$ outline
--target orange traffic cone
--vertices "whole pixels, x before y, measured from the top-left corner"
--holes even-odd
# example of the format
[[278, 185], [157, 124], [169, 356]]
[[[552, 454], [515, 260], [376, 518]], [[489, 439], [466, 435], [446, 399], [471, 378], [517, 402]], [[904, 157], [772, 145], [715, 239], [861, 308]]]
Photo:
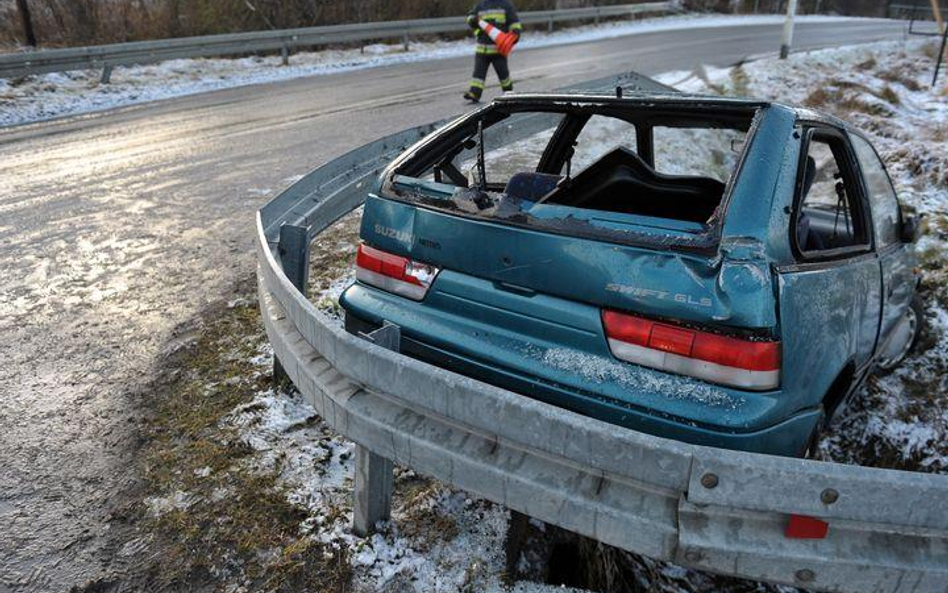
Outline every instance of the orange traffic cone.
[[493, 25], [483, 20], [479, 20], [479, 28], [492, 40], [501, 55], [505, 57], [509, 56], [518, 40], [517, 35], [504, 32]]

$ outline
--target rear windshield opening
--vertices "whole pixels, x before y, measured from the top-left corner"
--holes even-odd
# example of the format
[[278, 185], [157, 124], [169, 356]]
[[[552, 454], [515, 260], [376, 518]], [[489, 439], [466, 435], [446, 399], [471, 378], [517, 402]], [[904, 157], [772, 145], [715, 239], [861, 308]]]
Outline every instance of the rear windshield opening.
[[718, 217], [727, 188], [738, 166], [756, 110], [746, 108], [724, 112], [708, 109], [657, 107], [655, 103], [638, 105], [580, 104], [528, 109], [502, 103], [458, 123], [455, 130], [421, 148], [394, 169], [390, 188], [401, 197], [423, 197], [426, 204], [437, 206], [439, 198], [455, 208], [491, 218], [540, 221], [582, 221], [588, 225], [615, 230], [648, 227], [691, 233], [704, 232]]

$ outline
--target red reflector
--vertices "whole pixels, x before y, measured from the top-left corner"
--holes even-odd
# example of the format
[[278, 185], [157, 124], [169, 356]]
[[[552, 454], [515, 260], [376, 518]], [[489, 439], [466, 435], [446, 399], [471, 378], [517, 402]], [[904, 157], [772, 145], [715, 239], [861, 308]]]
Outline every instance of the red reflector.
[[667, 325], [656, 323], [652, 329], [648, 345], [651, 348], [688, 357], [692, 356], [692, 346], [695, 341], [695, 332]]
[[785, 537], [793, 539], [825, 539], [828, 533], [829, 523], [813, 517], [801, 515], [791, 515], [785, 531]]

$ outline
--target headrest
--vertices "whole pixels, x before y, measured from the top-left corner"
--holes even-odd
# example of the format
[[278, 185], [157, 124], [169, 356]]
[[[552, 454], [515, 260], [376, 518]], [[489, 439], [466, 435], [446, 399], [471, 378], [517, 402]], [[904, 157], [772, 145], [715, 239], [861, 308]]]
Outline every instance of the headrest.
[[802, 199], [805, 199], [809, 193], [815, 180], [816, 174], [816, 160], [811, 156], [807, 156], [806, 168], [804, 174]]
[[530, 172], [521, 172], [513, 175], [508, 182], [506, 186], [505, 193], [511, 197], [531, 201], [537, 201], [554, 190], [562, 177], [558, 175]]

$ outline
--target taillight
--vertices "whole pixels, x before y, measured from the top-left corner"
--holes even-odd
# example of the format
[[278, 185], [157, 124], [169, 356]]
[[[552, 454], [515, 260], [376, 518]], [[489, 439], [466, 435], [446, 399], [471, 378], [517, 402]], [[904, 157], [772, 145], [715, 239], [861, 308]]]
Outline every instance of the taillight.
[[415, 300], [422, 300], [436, 277], [440, 270], [433, 266], [417, 262], [401, 256], [390, 254], [363, 244], [359, 246], [356, 263], [357, 267], [356, 277], [360, 282]]
[[749, 390], [763, 391], [778, 388], [780, 380], [780, 341], [756, 341], [711, 333], [654, 321], [619, 312], [604, 310], [601, 317], [612, 354], [622, 360], [661, 370], [690, 376], [711, 382]]

